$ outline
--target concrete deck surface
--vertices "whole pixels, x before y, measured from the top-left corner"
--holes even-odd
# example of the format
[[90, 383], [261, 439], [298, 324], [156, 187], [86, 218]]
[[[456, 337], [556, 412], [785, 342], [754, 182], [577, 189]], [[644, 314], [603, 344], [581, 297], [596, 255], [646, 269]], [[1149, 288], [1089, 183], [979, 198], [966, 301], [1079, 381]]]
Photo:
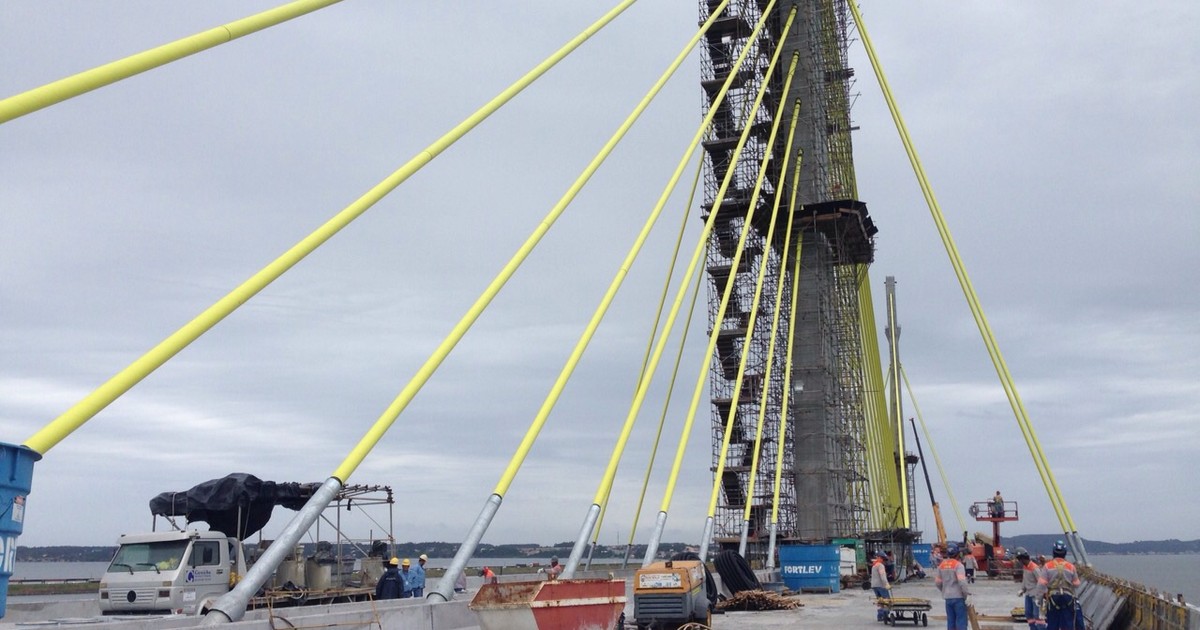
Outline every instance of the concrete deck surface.
[[[836, 628], [850, 630], [890, 627], [875, 620], [876, 610], [873, 592], [869, 590], [853, 589], [834, 594], [802, 594], [795, 598], [803, 604], [802, 608], [783, 611], [731, 612], [713, 617], [713, 630], [785, 628]], [[980, 628], [1012, 630], [1028, 628], [1028, 624], [1011, 621], [1011, 609], [1023, 605], [1023, 597], [1019, 597], [1020, 584], [1009, 580], [991, 580], [983, 577], [976, 580], [970, 600], [981, 617]], [[946, 628], [944, 602], [935, 588], [932, 577], [901, 584], [893, 588], [893, 596], [899, 598], [921, 598], [930, 600], [931, 608], [928, 614], [929, 628]], [[912, 627], [913, 622], [905, 620], [897, 623], [898, 628]]]

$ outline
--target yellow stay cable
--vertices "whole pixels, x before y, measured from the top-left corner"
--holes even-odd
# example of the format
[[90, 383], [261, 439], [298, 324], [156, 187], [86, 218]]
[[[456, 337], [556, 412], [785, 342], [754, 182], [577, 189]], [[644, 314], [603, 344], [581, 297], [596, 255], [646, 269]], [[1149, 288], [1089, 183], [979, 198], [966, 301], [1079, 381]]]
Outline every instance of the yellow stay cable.
[[[206, 332], [371, 207], [379, 200], [527, 87], [637, 0], [624, 0], [620, 4], [407, 163], [268, 265], [28, 439], [24, 444], [40, 454], [44, 453], [196, 339]], [[335, 474], [343, 483], [403, 408], [425, 382], [536, 243], [558, 215], [552, 213], [512, 260], [428, 361]]]
[[[775, 355], [785, 280], [784, 266], [790, 249], [793, 230], [794, 213], [789, 209], [783, 247], [780, 257], [780, 271], [776, 280], [776, 286], [768, 344], [767, 360], [764, 372], [762, 390], [760, 394], [758, 414], [752, 458], [746, 494], [747, 498], [743, 516], [745, 523], [750, 521], [755, 487], [760, 458], [762, 436], [769, 399], [770, 387]], [[789, 158], [793, 152], [795, 124], [800, 108], [800, 102], [796, 101], [792, 114], [793, 121], [790, 128], [785, 151], [784, 161], [780, 168], [780, 173], [786, 174]], [[765, 242], [770, 246], [778, 208], [782, 200], [780, 195], [775, 195], [771, 226]], [[778, 440], [775, 465], [777, 472], [781, 467], [783, 441], [782, 437]], [[760, 268], [760, 274], [765, 277], [769, 249], [762, 253], [763, 264]], [[791, 189], [794, 193], [799, 184], [798, 179], [792, 181]], [[780, 411], [781, 418], [786, 419], [787, 409], [785, 405]], [[775, 190], [782, 190], [785, 184], [781, 180]], [[789, 387], [785, 381], [783, 388], [785, 392]], [[783, 94], [788, 94], [785, 88]], [[748, 354], [748, 347], [744, 354]]]
[[880, 527], [899, 526], [891, 514], [892, 507], [900, 505], [894, 493], [898, 485], [894, 463], [889, 461], [889, 456], [894, 451], [889, 426], [888, 406], [885, 400], [881, 356], [879, 350], [878, 327], [875, 319], [873, 302], [868, 275], [864, 288], [858, 292], [863, 305], [860, 309], [860, 317], [864, 318], [865, 323], [862, 329], [868, 337], [866, 347], [870, 357], [868, 364], [874, 403], [874, 423], [872, 429], [875, 444], [874, 461], [883, 483], [874, 485], [877, 489], [881, 484], [884, 491], [877, 495], [881, 503], [879, 513]]
[[876, 412], [878, 393], [874, 386], [874, 367], [876, 363], [877, 346], [872, 346], [872, 330], [868, 327], [873, 325], [873, 318], [866, 311], [870, 305], [869, 295], [863, 296], [864, 291], [869, 291], [869, 283], [866, 287], [860, 287], [859, 293], [860, 341], [865, 352], [863, 379], [862, 385], [865, 393], [864, 408], [866, 427], [864, 431], [869, 477], [872, 481], [869, 495], [870, 505], [869, 523], [871, 529], [882, 529], [883, 498], [880, 490], [884, 485], [885, 476], [879, 463], [878, 453], [880, 448], [875, 430], [878, 420]]
[[[720, 327], [732, 293], [732, 276], [725, 286], [712, 326], [713, 330], [703, 356], [703, 362], [684, 423], [672, 468], [663, 497], [661, 512], [666, 513], [669, 509], [696, 414], [700, 397], [714, 351]], [[711, 207], [709, 222], [713, 222], [719, 213], [743, 150], [753, 126], [747, 123], [733, 152], [733, 158]], [[730, 267], [732, 272], [738, 268], [746, 239], [750, 231], [756, 203], [760, 190], [762, 174], [755, 186], [745, 219], [744, 227], [740, 235]], [[768, 82], [765, 78], [756, 98], [747, 115], [747, 120], [754, 120], [764, 98]], [[797, 8], [793, 5], [779, 39], [786, 38], [796, 16]], [[778, 47], [764, 75], [772, 76], [783, 47]], [[769, 14], [771, 6], [763, 10], [763, 21]], [[793, 72], [798, 54], [794, 52], [792, 66]], [[772, 129], [776, 129], [780, 119], [777, 115]], [[736, 410], [736, 397], [733, 403]]]
[[[717, 461], [707, 516], [711, 518], [715, 516], [729, 446], [740, 403], [740, 396], [759, 310], [759, 306], [768, 258], [764, 250], [762, 254], [737, 373], [735, 378], [731, 404]], [[694, 414], [709, 371], [709, 367], [722, 326], [727, 304], [733, 293], [734, 283], [732, 275], [738, 269], [746, 238], [753, 228], [753, 217], [771, 157], [769, 151], [761, 164], [738, 245], [738, 250], [731, 264], [731, 277], [724, 288], [721, 304], [713, 323], [713, 331], [693, 396], [693, 406], [688, 415]], [[782, 99], [773, 118], [772, 127], [766, 147], [774, 147], [777, 134], [788, 102]], [[794, 52], [781, 94], [788, 94], [796, 70], [799, 64], [799, 54]], [[779, 203], [775, 203], [773, 207], [765, 243], [771, 243], [777, 219]], [[768, 68], [766, 76], [773, 77], [773, 68], [783, 47], [779, 47]], [[765, 90], [760, 94], [748, 118], [754, 121]], [[793, 116], [790, 124], [789, 135], [793, 133], [799, 116]], [[770, 79], [764, 79], [764, 89]], [[790, 156], [790, 146], [784, 161]], [[714, 205], [714, 211], [720, 206]]]
[[[797, 327], [796, 315], [800, 282], [800, 263], [803, 244], [802, 236], [796, 240], [792, 275], [792, 284], [790, 298], [784, 384], [781, 405], [780, 425], [777, 449], [778, 453], [774, 481], [771, 523], [777, 525], [782, 483], [782, 473], [786, 457], [785, 448], [790, 407], [789, 403], [792, 386], [792, 360], [794, 344], [794, 332]], [[794, 215], [796, 211], [797, 196], [803, 155], [798, 155], [793, 177], [789, 205], [789, 215]], [[799, 102], [795, 107], [799, 110]]]
[[901, 365], [900, 373], [906, 390], [912, 403], [923, 433], [935, 461], [939, 474], [951, 503], [960, 527], [960, 531], [966, 531], [967, 527], [946, 475], [930, 433], [924, 420], [905, 370]]
[[[691, 155], [699, 143], [698, 134], [675, 169], [669, 182], [644, 224], [640, 232], [563, 368], [492, 493], [503, 498], [532, 447], [600, 323], [684, 171]], [[618, 132], [588, 169], [594, 169], [647, 106], [686, 59], [689, 53], [716, 19], [715, 13], [688, 42], [624, 123]], [[600, 504], [609, 489], [603, 484], [595, 502]], [[615, 464], [610, 461], [610, 466], [615, 474]]]
[[695, 305], [704, 279], [704, 273], [700, 267], [696, 267], [694, 285], [676, 357], [673, 366], [670, 380], [667, 388], [667, 392], [655, 437], [630, 531], [629, 546], [633, 544], [650, 477], [656, 458], [671, 399], [673, 395], [677, 377], [695, 309]]
[[[686, 284], [681, 284], [677, 292], [667, 317], [667, 321], [659, 335], [650, 363], [644, 373], [637, 389], [637, 395], [627, 415], [626, 428], [636, 418], [647, 394], [649, 383], [656, 371], [667, 341], [668, 333], [672, 330], [688, 288]], [[715, 213], [710, 216], [697, 240], [697, 244], [683, 276], [689, 278], [695, 273], [715, 219]], [[711, 123], [717, 109], [714, 104], [710, 109], [696, 135], [680, 162], [673, 179], [678, 178], [687, 159], [698, 145], [705, 131]], [[734, 64], [729, 77], [718, 94], [716, 102], [723, 98], [732, 84], [750, 51], [750, 47], [744, 47]], [[619, 455], [614, 448], [614, 455], [610, 460], [605, 476], [610, 481], [602, 483], [596, 495], [597, 503], [607, 494]], [[765, 25], [767, 13], [775, 0], [772, 0], [751, 36], [755, 38]], [[665, 202], [665, 197], [668, 193], [664, 190], [664, 200], [660, 200], [660, 204]], [[678, 472], [678, 460], [673, 471]]]
[[299, 0], [168, 43], [1, 100], [0, 105], [0, 124], [152, 69], [334, 4], [342, 0]]
[[848, 6], [853, 14], [876, 76], [906, 151], [955, 272], [1004, 389], [1061, 525], [1065, 532], [1077, 531], [1064, 499], [1051, 470], [994, 336], [987, 321], [954, 242], [899, 111], [857, 7], [852, 1]]
[[[690, 212], [703, 168], [704, 161], [701, 155], [697, 161], [697, 166], [686, 204], [684, 205], [676, 241], [672, 252], [659, 302], [656, 308], [653, 327], [649, 336], [637, 382], [639, 386], [647, 368], [653, 349], [653, 343], [658, 331], [674, 273], [690, 217]], [[630, 530], [631, 538], [635, 533], [646, 490], [653, 467], [672, 394], [674, 375], [671, 386], [667, 390], [654, 443], [650, 455], [641, 493]], [[611, 494], [611, 488], [602, 503], [592, 540], [594, 545], [598, 542]], [[692, 312], [690, 310], [683, 329], [680, 350], [681, 354], [690, 326]], [[698, 274], [696, 286], [699, 287], [699, 278], [703, 276]], [[688, 283], [690, 278], [683, 278], [682, 283]], [[633, 395], [636, 399], [636, 386]]]

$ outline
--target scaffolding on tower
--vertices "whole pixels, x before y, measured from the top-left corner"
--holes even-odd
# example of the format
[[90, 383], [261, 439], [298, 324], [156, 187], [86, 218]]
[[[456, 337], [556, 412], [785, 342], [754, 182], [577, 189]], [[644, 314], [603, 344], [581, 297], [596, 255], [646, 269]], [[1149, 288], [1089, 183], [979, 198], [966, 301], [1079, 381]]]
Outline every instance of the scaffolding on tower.
[[[718, 336], [711, 363], [712, 471], [717, 469], [729, 413], [735, 412], [714, 525], [714, 539], [721, 548], [737, 548], [747, 504], [750, 508], [749, 560], [762, 560], [770, 523], [776, 465], [783, 468], [777, 529], [782, 541], [819, 541], [858, 535], [867, 530], [871, 503], [865, 440], [868, 390], [860, 296], [873, 255], [875, 228], [864, 204], [856, 199], [849, 110], [853, 71], [847, 67], [848, 25], [846, 0], [807, 0], [801, 3], [796, 28], [786, 39], [779, 37], [791, 3], [773, 8], [765, 29], [752, 39], [753, 28], [769, 3], [765, 0], [732, 0], [702, 45], [701, 84], [706, 114], [740, 51], [750, 48], [750, 54], [717, 112], [706, 139], [702, 220], [717, 212], [705, 259], [709, 286], [709, 332]], [[783, 366], [790, 322], [786, 308], [780, 315], [776, 341], [769, 339], [775, 304], [762, 300], [749, 343], [745, 341], [760, 260], [768, 257], [762, 291], [769, 296], [781, 282], [787, 294], [796, 280], [783, 259], [785, 215], [780, 215], [774, 242], [766, 242], [771, 207], [777, 194], [787, 201], [794, 185], [802, 207], [795, 212], [793, 242], [803, 242], [791, 383], [786, 383], [782, 367], [765, 379], [767, 357], [774, 351], [776, 365]], [[786, 146], [767, 147], [772, 119], [781, 101], [789, 103], [784, 119], [791, 118], [790, 103], [801, 102], [794, 149], [804, 157], [799, 181], [782, 183], [779, 168], [769, 165], [751, 225], [745, 224], [754, 184], [764, 159], [779, 165]], [[751, 118], [751, 107], [770, 57], [781, 47], [783, 60], [798, 51], [801, 63], [789, 94], [782, 94], [783, 78], [772, 78], [762, 108]], [[721, 183], [731, 165], [738, 137], [750, 125], [750, 137], [720, 208], [712, 207]], [[754, 496], [747, 496], [762, 389], [767, 393], [759, 464], [754, 483]], [[731, 282], [734, 288], [722, 323], [715, 322], [724, 288]], [[732, 399], [742, 353], [747, 354], [738, 401]], [[737, 269], [732, 262], [742, 229], [749, 231]], [[706, 20], [719, 2], [700, 0], [700, 20]], [[784, 387], [791, 387], [789, 410], [781, 409]], [[781, 445], [781, 422], [788, 422]]]

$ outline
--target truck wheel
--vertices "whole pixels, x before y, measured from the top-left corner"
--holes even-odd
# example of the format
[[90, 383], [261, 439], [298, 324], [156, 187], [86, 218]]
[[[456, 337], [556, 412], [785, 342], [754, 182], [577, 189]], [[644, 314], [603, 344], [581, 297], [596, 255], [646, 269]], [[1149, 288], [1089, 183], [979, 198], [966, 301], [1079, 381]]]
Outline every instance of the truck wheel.
[[921, 622], [922, 626], [928, 626], [928, 617], [926, 613], [921, 613], [920, 618], [921, 616]]

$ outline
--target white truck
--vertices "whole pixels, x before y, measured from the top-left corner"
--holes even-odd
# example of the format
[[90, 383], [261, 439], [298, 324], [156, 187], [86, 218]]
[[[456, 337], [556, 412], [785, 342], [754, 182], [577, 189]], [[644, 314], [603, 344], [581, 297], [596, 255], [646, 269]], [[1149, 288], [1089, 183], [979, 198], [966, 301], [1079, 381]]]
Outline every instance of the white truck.
[[99, 600], [102, 614], [203, 614], [215, 600], [227, 592], [246, 571], [246, 563], [242, 543], [220, 532], [188, 530], [124, 535], [120, 537], [118, 549], [99, 586]]
[[[103, 615], [160, 614], [203, 614], [243, 576], [260, 551], [258, 546], [248, 555], [240, 539], [222, 532], [240, 531], [242, 540], [262, 529], [276, 504], [299, 510], [317, 484], [276, 483], [261, 480], [244, 473], [236, 473], [203, 483], [187, 491], [162, 493], [149, 502], [152, 515], [166, 517], [173, 530], [121, 535], [118, 548], [99, 585], [99, 605]], [[273, 577], [250, 602], [250, 607], [310, 604], [363, 600], [373, 595], [375, 582], [383, 570], [381, 559], [390, 555], [387, 543], [373, 539], [369, 553], [341, 534], [342, 507], [388, 506], [389, 514], [394, 501], [390, 486], [345, 486], [328, 509], [337, 511], [337, 547], [322, 541], [313, 556], [306, 558], [303, 546], [295, 547], [273, 571]], [[205, 521], [212, 527], [206, 531], [175, 526], [175, 517], [185, 517], [188, 522]], [[342, 556], [342, 542], [347, 542], [364, 557], [359, 570], [355, 570], [355, 557]]]

